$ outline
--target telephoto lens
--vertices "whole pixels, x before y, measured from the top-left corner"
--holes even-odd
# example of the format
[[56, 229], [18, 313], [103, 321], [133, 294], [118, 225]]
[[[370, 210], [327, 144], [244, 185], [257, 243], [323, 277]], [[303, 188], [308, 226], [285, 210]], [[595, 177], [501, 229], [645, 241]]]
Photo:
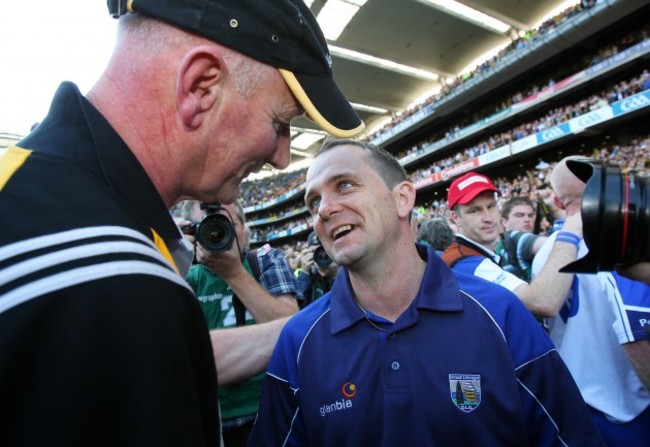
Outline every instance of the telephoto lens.
[[600, 160], [567, 160], [567, 166], [573, 174], [586, 183], [581, 205], [584, 241], [590, 252], [585, 256], [559, 270], [563, 272], [586, 273], [595, 273], [599, 271], [613, 271], [616, 265], [650, 260], [650, 212], [647, 182], [646, 178], [637, 176], [634, 172], [623, 173], [619, 166], [606, 164]]

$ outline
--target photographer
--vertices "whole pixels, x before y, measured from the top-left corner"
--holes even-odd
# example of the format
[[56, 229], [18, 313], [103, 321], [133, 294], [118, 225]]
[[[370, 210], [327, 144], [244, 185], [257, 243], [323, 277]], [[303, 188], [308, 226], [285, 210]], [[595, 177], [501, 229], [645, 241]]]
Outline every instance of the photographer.
[[[595, 422], [609, 446], [624, 446], [635, 445], [637, 441], [650, 439], [650, 345], [642, 322], [650, 319], [650, 288], [646, 285], [608, 272], [588, 273], [579, 269], [573, 282], [571, 292], [562, 298], [552, 317], [548, 319], [549, 335], [575, 379]], [[551, 173], [551, 185], [557, 197], [557, 204], [570, 215], [582, 214], [585, 238], [590, 233], [586, 225], [604, 225], [584, 213], [583, 199], [586, 184], [569, 169], [568, 164], [575, 160], [586, 160], [580, 157], [567, 157], [559, 162]], [[550, 236], [535, 257], [532, 268], [534, 277], [546, 263], [552, 261], [551, 250], [558, 242], [574, 244], [577, 248], [579, 257], [583, 257], [588, 250], [584, 240], [564, 231], [558, 231]], [[607, 244], [612, 244], [615, 234], [611, 234]]]
[[304, 298], [301, 304], [301, 308], [309, 304], [331, 290], [339, 267], [327, 254], [324, 250], [315, 232], [311, 232], [307, 241], [307, 247], [301, 252], [300, 259], [300, 270], [297, 276], [298, 287]]
[[[300, 295], [291, 269], [280, 251], [267, 246], [253, 252], [248, 251], [248, 238], [246, 232], [244, 211], [239, 203], [228, 205], [204, 205], [197, 201], [185, 201], [181, 208], [182, 217], [193, 223], [192, 228], [199, 228], [211, 218], [224, 216], [234, 231], [234, 239], [230, 241], [230, 246], [224, 246], [223, 241], [228, 242], [229, 230], [215, 232], [221, 238], [203, 242], [207, 247], [216, 246], [222, 251], [211, 251], [202, 245], [202, 233], [195, 234], [196, 244], [196, 264], [191, 267], [187, 279], [199, 301], [210, 330], [260, 323], [292, 315], [298, 311], [297, 299]], [[219, 388], [224, 443], [225, 447], [245, 446], [257, 412], [263, 373], [239, 383]]]

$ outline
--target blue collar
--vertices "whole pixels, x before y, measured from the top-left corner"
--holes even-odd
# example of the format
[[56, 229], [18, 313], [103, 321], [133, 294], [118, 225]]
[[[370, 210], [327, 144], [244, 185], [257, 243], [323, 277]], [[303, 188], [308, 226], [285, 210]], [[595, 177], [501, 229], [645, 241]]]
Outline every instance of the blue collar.
[[[460, 291], [454, 274], [435, 253], [431, 248], [416, 244], [419, 255], [427, 264], [419, 290], [412, 303], [396, 322], [392, 330], [396, 331], [417, 323], [419, 310], [425, 310], [441, 312], [458, 312], [463, 310]], [[333, 334], [345, 330], [360, 321], [366, 318], [353, 299], [354, 293], [351, 286], [347, 269], [341, 267], [331, 292], [331, 329]]]

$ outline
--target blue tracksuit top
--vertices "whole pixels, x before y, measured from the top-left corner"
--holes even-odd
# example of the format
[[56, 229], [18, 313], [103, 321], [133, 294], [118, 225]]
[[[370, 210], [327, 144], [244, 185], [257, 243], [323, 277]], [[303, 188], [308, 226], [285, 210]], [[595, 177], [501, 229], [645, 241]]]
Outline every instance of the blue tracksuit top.
[[259, 413], [249, 446], [487, 446], [584, 446], [603, 445], [577, 387], [548, 337], [514, 294], [501, 287], [475, 277], [453, 272], [430, 250], [417, 246], [427, 265], [420, 289], [413, 303], [386, 332], [372, 326], [354, 301], [347, 271], [342, 268], [331, 291], [294, 316], [285, 326], [274, 352], [265, 378]]

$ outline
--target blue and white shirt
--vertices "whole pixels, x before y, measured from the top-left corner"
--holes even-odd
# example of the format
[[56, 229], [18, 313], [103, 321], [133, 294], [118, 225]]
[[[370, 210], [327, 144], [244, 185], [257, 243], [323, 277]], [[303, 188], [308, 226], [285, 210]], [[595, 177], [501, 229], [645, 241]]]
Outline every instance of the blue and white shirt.
[[[642, 283], [624, 278], [614, 273], [602, 272], [597, 274], [576, 274], [571, 290], [559, 314], [549, 320], [549, 334], [563, 360], [571, 372], [587, 404], [603, 412], [611, 419], [623, 422], [631, 421], [650, 405], [650, 394], [644, 388], [620, 345], [649, 338], [646, 329], [650, 324], [650, 287]], [[539, 273], [546, 262], [553, 246], [557, 233], [553, 233], [544, 244], [533, 261], [533, 276]], [[578, 257], [582, 258], [589, 252], [583, 240], [579, 245]]]
[[286, 325], [277, 344], [265, 379], [259, 415], [248, 445], [321, 446], [471, 445], [496, 446], [603, 445], [575, 384], [544, 331], [515, 296], [506, 289], [474, 277], [453, 272], [429, 249], [419, 247], [421, 257], [428, 262], [420, 290], [409, 308], [393, 323], [371, 315], [372, 325], [355, 302], [346, 269], [340, 270], [332, 290], [293, 317]]

